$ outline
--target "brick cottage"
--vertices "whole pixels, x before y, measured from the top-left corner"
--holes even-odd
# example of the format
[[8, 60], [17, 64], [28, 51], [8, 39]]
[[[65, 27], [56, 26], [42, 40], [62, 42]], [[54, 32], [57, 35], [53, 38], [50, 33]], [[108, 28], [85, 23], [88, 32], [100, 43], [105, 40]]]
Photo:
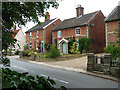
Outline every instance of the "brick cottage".
[[105, 22], [106, 28], [106, 47], [110, 42], [114, 42], [118, 41], [118, 38], [120, 41], [120, 38], [117, 37], [117, 34], [115, 34], [115, 30], [119, 28], [120, 28], [120, 3], [119, 5], [114, 8], [114, 9], [108, 16], [105, 20], [106, 24]]
[[54, 44], [54, 41], [57, 37], [57, 42], [58, 46], [57, 44], [58, 49], [60, 49], [60, 53], [63, 54], [61, 53], [66, 54], [68, 54], [68, 42], [67, 38], [74, 36], [76, 37], [74, 38], [78, 41], [79, 38], [83, 38], [88, 37], [86, 38], [90, 37], [91, 41], [90, 39], [91, 43], [90, 48], [90, 52], [97, 53], [103, 52], [104, 51], [105, 43], [105, 24], [104, 20], [105, 18], [103, 14], [100, 10], [95, 12], [89, 13], [84, 15], [84, 8], [79, 5], [76, 9], [76, 11], [77, 17], [72, 18], [68, 19], [66, 19], [63, 21], [57, 26], [52, 30], [52, 40]]
[[39, 43], [41, 43], [40, 47], [41, 45], [41, 52], [44, 52], [45, 51], [44, 46], [45, 42], [46, 43], [52, 44], [52, 29], [60, 23], [62, 21], [60, 19], [56, 18], [50, 20], [50, 16], [49, 13], [46, 13], [47, 18], [45, 18], [45, 22], [42, 23], [42, 25], [36, 25], [24, 33], [26, 33], [26, 42], [29, 48], [30, 49], [34, 49], [38, 50], [37, 45], [38, 47]]

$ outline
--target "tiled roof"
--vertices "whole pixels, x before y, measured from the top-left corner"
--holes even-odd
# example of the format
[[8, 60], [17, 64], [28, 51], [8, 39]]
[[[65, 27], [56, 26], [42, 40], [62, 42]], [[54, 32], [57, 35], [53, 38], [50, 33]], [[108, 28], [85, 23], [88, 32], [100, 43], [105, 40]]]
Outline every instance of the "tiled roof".
[[69, 28], [78, 26], [87, 25], [89, 21], [93, 16], [97, 14], [98, 11], [91, 13], [83, 15], [83, 16], [76, 17], [68, 19], [66, 19], [59, 24], [59, 25], [55, 27], [52, 31], [57, 30], [59, 30]]
[[43, 22], [41, 26], [39, 25], [38, 24], [33, 27], [24, 33], [31, 32], [37, 30], [43, 29], [43, 27], [47, 25], [51, 22], [57, 18], [55, 18], [48, 21], [44, 22]]
[[12, 34], [12, 37], [15, 38], [15, 37], [20, 30], [19, 28], [18, 30], [14, 30], [13, 33], [15, 34]]
[[105, 20], [107, 22], [111, 21], [120, 20], [120, 6], [116, 6], [114, 9], [108, 16]]

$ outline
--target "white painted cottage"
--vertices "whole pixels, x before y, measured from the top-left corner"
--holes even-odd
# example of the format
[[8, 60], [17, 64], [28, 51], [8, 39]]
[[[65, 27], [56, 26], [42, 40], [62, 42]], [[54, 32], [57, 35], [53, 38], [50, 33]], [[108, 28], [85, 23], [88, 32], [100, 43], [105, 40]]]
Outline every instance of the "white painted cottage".
[[13, 35], [13, 38], [17, 40], [16, 44], [15, 42], [15, 48], [12, 47], [13, 50], [14, 48], [16, 52], [16, 50], [23, 51], [24, 49], [24, 47], [26, 43], [26, 38], [22, 30], [20, 29], [16, 30], [16, 25], [15, 28], [13, 32], [16, 34]]

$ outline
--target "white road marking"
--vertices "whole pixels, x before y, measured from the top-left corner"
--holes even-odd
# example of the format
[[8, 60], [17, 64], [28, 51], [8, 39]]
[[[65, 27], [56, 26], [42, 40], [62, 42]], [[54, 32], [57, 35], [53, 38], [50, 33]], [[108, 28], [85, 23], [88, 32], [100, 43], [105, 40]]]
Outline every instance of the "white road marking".
[[48, 77], [47, 75], [41, 74], [41, 76]]
[[62, 80], [58, 80], [61, 82], [68, 84], [69, 82]]
[[[69, 82], [62, 80], [61, 80], [54, 78], [50, 77], [51, 79], [62, 82], [63, 83], [64, 83], [68, 84]], [[15, 66], [11, 66], [25, 71], [29, 71], [28, 70], [21, 67]], [[44, 75], [46, 74], [42, 74], [40, 75], [48, 78], [50, 76]], [[33, 72], [32, 70], [31, 72]]]
[[11, 66], [13, 67], [24, 70], [25, 71], [26, 71], [28, 70], [17, 66]]

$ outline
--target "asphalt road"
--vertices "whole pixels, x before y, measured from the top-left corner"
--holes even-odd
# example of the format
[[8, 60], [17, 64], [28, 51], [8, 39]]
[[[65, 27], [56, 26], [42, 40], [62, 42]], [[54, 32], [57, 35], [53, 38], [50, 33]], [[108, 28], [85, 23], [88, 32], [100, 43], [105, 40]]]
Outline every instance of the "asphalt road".
[[64, 87], [71, 88], [118, 88], [118, 82], [113, 81], [109, 80], [96, 77], [84, 74], [68, 71], [60, 69], [50, 67], [41, 65], [39, 64], [31, 63], [26, 61], [18, 60], [14, 59], [16, 58], [10, 58], [11, 63], [11, 67], [10, 68], [19, 72], [29, 72], [30, 75], [36, 75], [43, 76], [47, 78], [48, 76], [52, 78], [56, 83], [56, 86], [54, 87], [66, 86]]

